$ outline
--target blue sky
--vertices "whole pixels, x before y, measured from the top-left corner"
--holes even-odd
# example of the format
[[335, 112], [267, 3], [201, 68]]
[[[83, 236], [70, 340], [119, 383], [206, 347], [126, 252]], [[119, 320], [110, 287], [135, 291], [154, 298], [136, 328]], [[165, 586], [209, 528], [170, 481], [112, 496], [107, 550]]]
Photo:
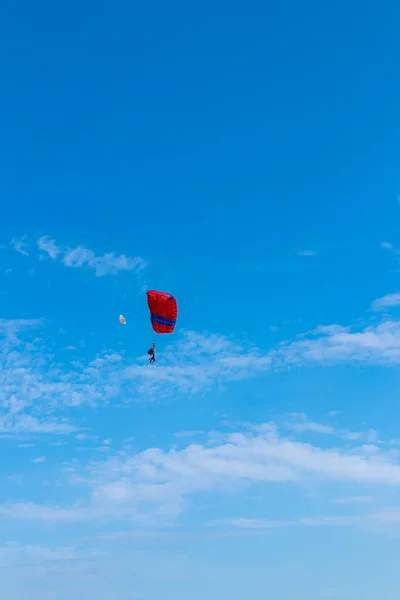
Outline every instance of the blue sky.
[[[279, 600], [398, 600], [400, 581], [398, 566], [400, 463], [399, 395], [400, 333], [400, 189], [398, 156], [400, 80], [398, 72], [400, 9], [395, 1], [381, 4], [339, 1], [331, 5], [318, 2], [236, 2], [170, 3], [18, 2], [0, 9], [2, 135], [1, 139], [0, 330], [0, 559], [2, 590], [7, 600], [182, 600], [264, 598]], [[179, 319], [175, 334], [158, 338], [157, 365], [148, 366], [146, 352], [154, 338], [146, 311], [120, 326], [118, 316], [146, 309], [145, 289], [163, 289], [179, 299]]]

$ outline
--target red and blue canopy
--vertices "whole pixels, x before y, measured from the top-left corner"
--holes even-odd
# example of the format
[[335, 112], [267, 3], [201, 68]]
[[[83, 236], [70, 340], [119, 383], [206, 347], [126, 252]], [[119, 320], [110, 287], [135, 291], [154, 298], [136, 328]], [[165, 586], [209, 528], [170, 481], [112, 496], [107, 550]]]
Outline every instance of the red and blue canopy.
[[150, 312], [150, 318], [152, 325], [154, 331], [159, 334], [169, 334], [173, 332], [175, 327], [178, 314], [177, 302], [174, 296], [167, 293], [151, 290], [147, 292], [147, 301]]

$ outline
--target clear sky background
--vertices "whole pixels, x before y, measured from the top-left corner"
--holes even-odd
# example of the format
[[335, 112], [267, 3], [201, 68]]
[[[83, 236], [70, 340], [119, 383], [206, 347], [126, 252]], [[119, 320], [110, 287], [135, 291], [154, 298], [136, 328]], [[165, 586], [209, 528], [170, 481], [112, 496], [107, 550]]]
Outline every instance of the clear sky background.
[[[400, 403], [400, 333], [399, 4], [350, 1], [208, 2], [17, 2], [0, 7], [1, 128], [0, 143], [0, 311], [0, 554], [1, 596], [8, 600], [314, 600], [398, 600], [400, 593]], [[145, 289], [170, 291], [179, 299], [179, 320], [174, 335], [158, 337], [157, 364], [149, 367], [146, 353], [154, 338], [147, 311]], [[124, 328], [117, 319], [141, 310]]]

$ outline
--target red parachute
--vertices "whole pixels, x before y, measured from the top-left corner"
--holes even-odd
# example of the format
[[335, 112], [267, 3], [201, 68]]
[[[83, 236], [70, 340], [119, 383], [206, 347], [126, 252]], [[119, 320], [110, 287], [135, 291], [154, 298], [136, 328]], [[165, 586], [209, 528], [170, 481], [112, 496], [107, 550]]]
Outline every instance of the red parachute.
[[147, 292], [147, 301], [150, 312], [150, 318], [153, 329], [157, 334], [169, 334], [173, 332], [176, 324], [178, 313], [178, 307], [175, 297], [167, 293], [151, 290]]

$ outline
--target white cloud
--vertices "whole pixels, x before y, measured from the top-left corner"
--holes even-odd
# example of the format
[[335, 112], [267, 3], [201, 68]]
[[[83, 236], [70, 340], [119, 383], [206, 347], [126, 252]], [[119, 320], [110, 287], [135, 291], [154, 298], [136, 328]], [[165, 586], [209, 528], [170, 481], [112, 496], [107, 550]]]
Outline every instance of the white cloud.
[[[71, 471], [71, 483], [87, 491], [85, 498], [79, 498], [72, 507], [41, 506], [30, 503], [11, 504], [0, 507], [0, 515], [14, 518], [56, 521], [74, 521], [96, 519], [113, 519], [134, 521], [142, 523], [167, 523], [177, 518], [186, 508], [193, 494], [211, 492], [228, 493], [254, 484], [279, 485], [283, 483], [298, 485], [308, 481], [318, 485], [325, 482], [358, 485], [400, 486], [400, 465], [392, 455], [377, 448], [373, 453], [365, 452], [365, 447], [358, 445], [345, 449], [320, 447], [290, 439], [279, 433], [276, 427], [269, 423], [239, 433], [210, 435], [206, 444], [190, 444], [181, 450], [173, 449], [149, 448], [141, 452], [131, 453], [124, 449], [105, 459], [89, 462], [84, 468], [75, 463]], [[357, 517], [351, 516], [318, 516], [285, 521], [284, 525], [321, 525], [354, 523]], [[372, 522], [400, 522], [400, 512], [394, 509], [373, 514], [367, 518]], [[268, 527], [282, 526], [282, 522], [261, 521], [249, 522], [246, 518], [243, 522], [235, 520], [235, 526]]]
[[106, 275], [111, 275], [116, 274], [121, 271], [134, 271], [139, 274], [147, 265], [146, 261], [140, 257], [132, 258], [123, 254], [119, 255], [113, 252], [101, 255], [97, 255], [91, 250], [82, 246], [78, 246], [74, 248], [62, 247], [56, 244], [56, 242], [47, 236], [43, 236], [37, 242], [38, 248], [54, 260], [60, 259], [65, 266], [74, 268], [87, 267], [94, 269], [96, 276], [100, 277]]
[[370, 443], [379, 443], [377, 432], [375, 430], [371, 429], [367, 431], [358, 432], [350, 431], [344, 428], [339, 428], [328, 425], [310, 421], [304, 413], [290, 415], [292, 416], [291, 420], [285, 422], [285, 427], [299, 433], [313, 433], [336, 436], [336, 437], [348, 440], [363, 440]]
[[75, 507], [64, 509], [53, 506], [41, 505], [27, 502], [25, 503], [17, 503], [0, 506], [0, 517], [27, 520], [31, 520], [55, 522], [76, 522], [81, 520], [90, 519], [90, 512]]
[[28, 414], [21, 414], [13, 418], [12, 419], [11, 410], [6, 417], [0, 418], [0, 436], [4, 434], [67, 434], [76, 431], [77, 429], [67, 423], [51, 418], [39, 421], [36, 417]]
[[16, 238], [12, 238], [11, 244], [16, 251], [21, 254], [25, 256], [29, 255], [27, 243], [24, 240], [24, 238], [20, 239]]
[[192, 444], [179, 451], [175, 449], [167, 451], [155, 448], [136, 454], [120, 453], [102, 463], [93, 463], [90, 468], [90, 480], [93, 485], [92, 498], [100, 511], [113, 511], [143, 520], [150, 517], [175, 517], [184, 509], [189, 498], [194, 493], [215, 490], [221, 491], [258, 483], [279, 484], [286, 481], [296, 484], [309, 479], [321, 482], [325, 481], [359, 484], [400, 485], [400, 465], [394, 462], [392, 456], [379, 451], [372, 455], [365, 454], [362, 446], [344, 450], [334, 448], [326, 449], [295, 441], [280, 436], [272, 426], [260, 428], [264, 432], [255, 434], [249, 432], [224, 435], [221, 443], [213, 435], [205, 445]]
[[382, 310], [400, 305], [400, 292], [390, 294], [386, 295], [374, 301], [372, 307], [375, 310]]
[[63, 251], [59, 248], [54, 241], [47, 236], [43, 236], [37, 240], [37, 245], [40, 250], [48, 255], [51, 259], [55, 260], [60, 253]]
[[62, 418], [56, 418], [52, 413], [58, 405], [62, 397], [69, 389], [66, 382], [62, 382], [62, 375], [59, 367], [55, 367], [52, 355], [40, 340], [31, 335], [31, 330], [39, 327], [41, 320], [10, 320], [0, 319], [0, 375], [2, 383], [0, 387], [0, 435], [39, 434], [67, 434], [77, 429]]
[[0, 318], [0, 336], [3, 336], [7, 342], [16, 344], [18, 341], [16, 334], [22, 331], [33, 329], [39, 327], [43, 322], [39, 319], [8, 319]]
[[[70, 580], [71, 574], [81, 573], [86, 571], [90, 572], [90, 568], [96, 565], [99, 558], [108, 554], [104, 551], [100, 552], [93, 549], [70, 546], [36, 546], [14, 542], [7, 542], [0, 546], [0, 565], [4, 576], [2, 582], [4, 590], [11, 590], [6, 581], [12, 579], [14, 583], [12, 587], [13, 591], [18, 581], [25, 582], [22, 586], [21, 592], [17, 592], [16, 596], [12, 593], [12, 597], [31, 597], [47, 599], [55, 598], [54, 589], [60, 589], [58, 584], [55, 588], [50, 583], [51, 593], [47, 595], [49, 576], [55, 575], [66, 574]], [[32, 580], [36, 582], [41, 581], [47, 581], [46, 585], [37, 597], [35, 592], [31, 593], [26, 591], [29, 587], [27, 581]], [[10, 597], [10, 593], [6, 592], [5, 597]], [[33, 589], [36, 587], [34, 583]]]
[[[124, 254], [119, 254], [112, 252], [101, 254], [97, 254], [92, 250], [80, 245], [74, 248], [57, 244], [54, 239], [47, 236], [42, 236], [36, 242], [37, 247], [40, 252], [40, 259], [47, 257], [55, 261], [59, 261], [67, 267], [76, 268], [86, 267], [94, 270], [96, 276], [101, 277], [107, 275], [114, 275], [122, 271], [129, 271], [134, 272], [141, 278], [144, 270], [147, 266], [147, 262], [141, 257], [131, 257]], [[22, 239], [13, 238], [11, 244], [17, 252], [26, 256], [29, 255], [27, 243]], [[142, 287], [146, 287], [143, 281], [142, 282]]]
[[[242, 517], [238, 518], [222, 519], [214, 520], [207, 524], [211, 527], [226, 527], [230, 529], [235, 529], [251, 531], [265, 531], [298, 527], [329, 527], [333, 526], [338, 527], [356, 527], [368, 530], [374, 532], [393, 533], [394, 527], [400, 525], [400, 508], [388, 508], [378, 511], [349, 515], [314, 515], [292, 519], [272, 520], [274, 519], [252, 518]], [[396, 527], [397, 534], [400, 530]]]
[[210, 522], [208, 526], [227, 526], [240, 529], [251, 529], [255, 530], [272, 529], [277, 529], [300, 526], [313, 527], [319, 527], [335, 525], [346, 525], [356, 523], [360, 521], [360, 516], [312, 516], [290, 520], [280, 520], [258, 519], [243, 518], [214, 520]]
[[400, 363], [400, 321], [388, 320], [377, 324], [370, 325], [359, 331], [336, 325], [318, 328], [307, 336], [303, 336], [297, 340], [284, 344], [269, 354], [275, 367], [292, 365], [333, 364], [342, 362], [355, 363], [391, 365]]
[[10, 542], [0, 547], [0, 562], [4, 567], [4, 563], [9, 561], [11, 558], [15, 560], [18, 555], [23, 562], [28, 558], [33, 559], [57, 561], [72, 560], [79, 558], [80, 554], [73, 547], [59, 547], [51, 548], [39, 546], [23, 545], [16, 543]]
[[290, 424], [290, 428], [296, 431], [301, 432], [312, 432], [324, 434], [336, 435], [336, 431], [333, 427], [317, 423], [306, 421], [295, 423]]
[[69, 251], [64, 255], [63, 262], [66, 266], [73, 267], [78, 267], [87, 266], [94, 269], [96, 276], [112, 275], [122, 271], [141, 271], [148, 265], [141, 257], [131, 258], [123, 254], [118, 256], [114, 253], [110, 253], [98, 256], [92, 251], [82, 247], [78, 247]]

